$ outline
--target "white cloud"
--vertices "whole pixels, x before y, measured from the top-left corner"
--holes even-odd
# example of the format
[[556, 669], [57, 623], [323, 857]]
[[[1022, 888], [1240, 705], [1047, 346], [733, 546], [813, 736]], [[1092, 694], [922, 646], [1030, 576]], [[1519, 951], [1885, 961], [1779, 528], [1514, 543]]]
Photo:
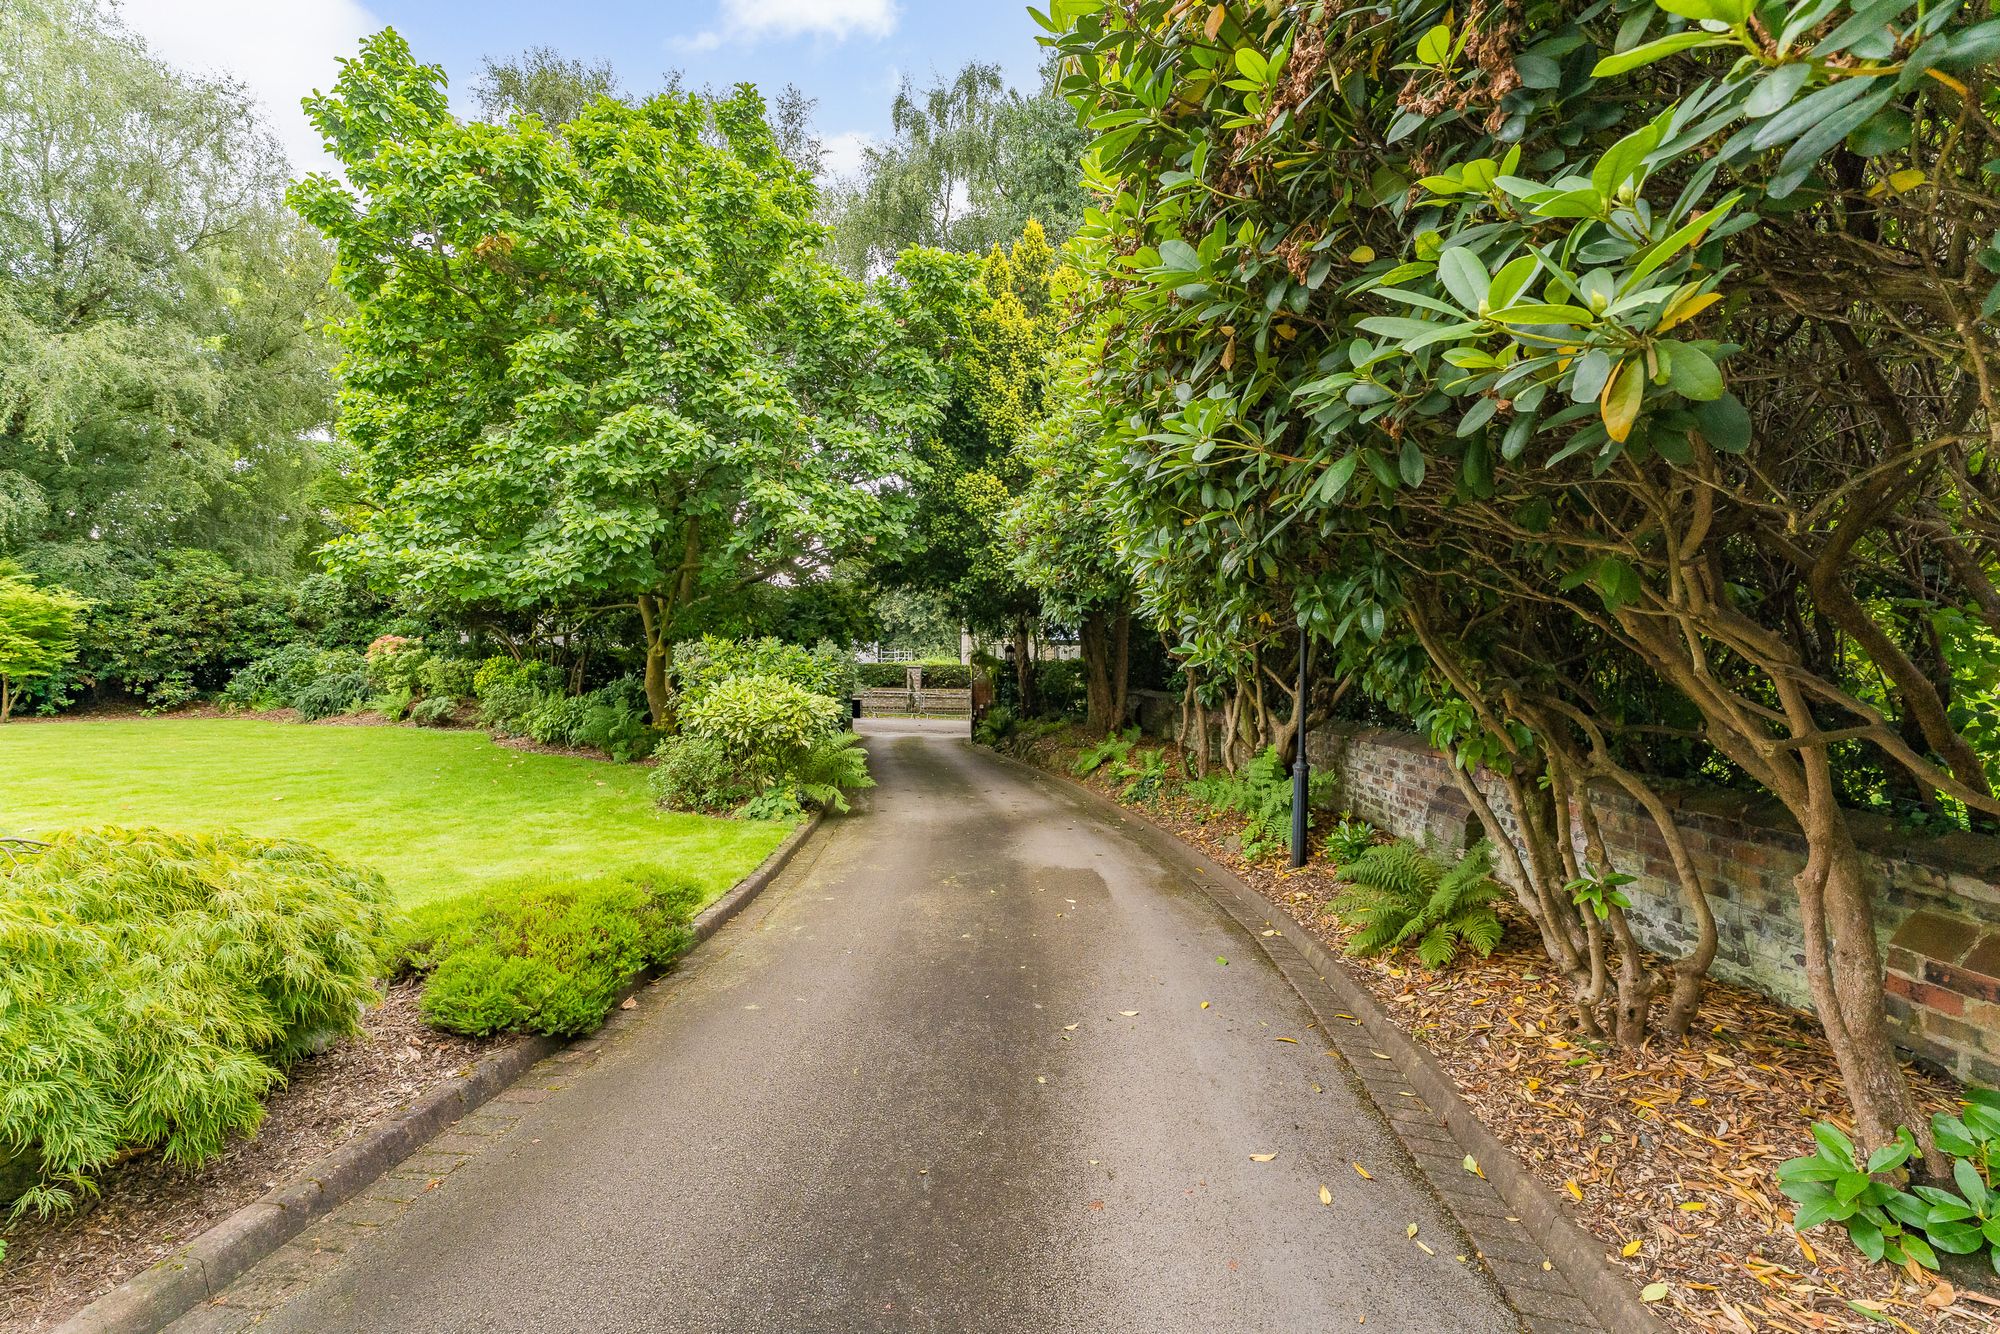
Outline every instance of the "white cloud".
[[862, 166], [864, 150], [876, 143], [874, 137], [862, 132], [851, 131], [828, 137], [823, 141], [822, 174], [829, 179], [841, 179], [856, 175]]
[[721, 0], [716, 26], [678, 43], [682, 49], [694, 52], [711, 51], [725, 42], [754, 42], [769, 38], [825, 37], [840, 41], [855, 35], [882, 39], [894, 33], [900, 12], [893, 0]]
[[315, 89], [328, 89], [338, 74], [337, 58], [354, 56], [362, 38], [384, 26], [359, 0], [124, 0], [119, 9], [127, 24], [146, 40], [156, 56], [190, 72], [227, 74], [242, 82], [261, 105], [267, 121], [297, 172], [335, 169], [300, 107], [300, 99]]

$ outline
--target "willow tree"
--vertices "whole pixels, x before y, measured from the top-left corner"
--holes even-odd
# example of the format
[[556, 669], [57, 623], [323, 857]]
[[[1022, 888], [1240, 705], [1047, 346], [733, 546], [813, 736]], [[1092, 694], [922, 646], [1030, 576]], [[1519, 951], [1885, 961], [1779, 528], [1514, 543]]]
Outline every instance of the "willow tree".
[[95, 597], [109, 594], [175, 547], [215, 550], [246, 571], [288, 574], [324, 536], [308, 492], [325, 465], [315, 438], [330, 419], [327, 246], [282, 206], [284, 157], [239, 86], [178, 72], [151, 54], [108, 7], [88, 0], [11, 0], [0, 16], [0, 338], [0, 552]]
[[745, 85], [723, 100], [661, 94], [636, 107], [601, 97], [557, 129], [530, 115], [499, 125], [459, 122], [448, 112], [441, 70], [416, 63], [403, 39], [385, 29], [345, 64], [332, 94], [308, 98], [308, 110], [347, 177], [315, 176], [292, 189], [292, 204], [338, 245], [337, 281], [356, 306], [343, 328], [341, 433], [358, 448], [364, 504], [355, 532], [334, 547], [336, 561], [420, 594], [468, 604], [631, 608], [644, 641], [646, 691], [656, 724], [670, 722], [670, 645], [696, 631], [708, 604], [761, 582], [805, 579], [897, 530], [893, 488], [909, 437], [932, 419], [939, 380], [930, 360], [907, 345], [888, 306], [822, 261], [811, 177], [778, 149], [758, 93]]

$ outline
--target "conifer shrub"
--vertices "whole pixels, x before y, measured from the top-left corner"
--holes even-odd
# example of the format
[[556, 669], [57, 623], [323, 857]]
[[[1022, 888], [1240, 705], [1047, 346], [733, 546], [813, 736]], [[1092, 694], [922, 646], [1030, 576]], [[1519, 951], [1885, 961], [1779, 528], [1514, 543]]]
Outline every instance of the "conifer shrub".
[[687, 881], [632, 879], [579, 884], [534, 884], [458, 897], [418, 907], [393, 950], [400, 970], [426, 975], [420, 1006], [429, 1023], [474, 1037], [506, 1032], [530, 1032], [566, 1037], [593, 1031], [603, 1022], [627, 981], [643, 968], [665, 965], [692, 945], [691, 917], [701, 899], [700, 888]]
[[0, 1197], [18, 1212], [53, 1213], [92, 1191], [92, 1176], [125, 1150], [157, 1148], [172, 1164], [195, 1167], [220, 1152], [231, 1135], [253, 1132], [262, 1118], [262, 1099], [288, 1062], [355, 1028], [387, 946], [390, 907], [382, 879], [301, 842], [141, 829], [60, 832], [44, 847], [9, 844], [0, 859]]

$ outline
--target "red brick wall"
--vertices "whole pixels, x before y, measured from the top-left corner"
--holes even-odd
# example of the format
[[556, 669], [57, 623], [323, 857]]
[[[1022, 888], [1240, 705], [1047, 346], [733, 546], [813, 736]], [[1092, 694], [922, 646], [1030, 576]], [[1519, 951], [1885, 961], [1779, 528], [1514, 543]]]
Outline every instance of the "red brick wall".
[[[1912, 1050], [1975, 1082], [2000, 1086], [2000, 840], [1971, 835], [1917, 836], [1873, 817], [1857, 817], [1857, 832], [1876, 876], [1878, 925], [1886, 955], [1888, 1007], [1901, 1039]], [[1669, 797], [1693, 860], [1706, 883], [1720, 938], [1714, 974], [1809, 1009], [1801, 930], [1791, 878], [1804, 866], [1804, 843], [1775, 804], [1740, 792], [1693, 790]], [[1391, 833], [1458, 848], [1466, 837], [1470, 811], [1441, 757], [1414, 735], [1373, 730], [1328, 727], [1310, 735], [1307, 750], [1315, 766], [1339, 775], [1339, 804]], [[1635, 930], [1649, 948], [1678, 955], [1694, 934], [1659, 833], [1643, 810], [1619, 792], [1597, 796], [1604, 837], [1617, 869], [1639, 878], [1628, 888]], [[1486, 780], [1482, 788], [1510, 831], [1513, 816], [1501, 786]]]

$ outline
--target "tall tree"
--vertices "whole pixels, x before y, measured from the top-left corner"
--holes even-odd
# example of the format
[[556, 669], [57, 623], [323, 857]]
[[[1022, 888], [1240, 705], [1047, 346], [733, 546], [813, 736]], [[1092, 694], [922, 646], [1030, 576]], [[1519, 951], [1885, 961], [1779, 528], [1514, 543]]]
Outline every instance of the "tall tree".
[[171, 546], [211, 547], [245, 568], [288, 570], [323, 534], [306, 494], [321, 465], [313, 437], [330, 417], [329, 344], [320, 331], [330, 305], [327, 248], [281, 205], [283, 159], [239, 87], [170, 71], [94, 0], [13, 0], [0, 13], [0, 257], [0, 550], [35, 568], [85, 572], [140, 567]]
[[483, 119], [498, 123], [513, 115], [536, 115], [552, 128], [568, 124], [598, 97], [621, 97], [619, 80], [609, 60], [590, 63], [562, 55], [552, 47], [539, 44], [507, 58], [483, 57], [481, 73], [473, 89]]
[[1086, 204], [1078, 158], [1088, 140], [1067, 103], [1055, 92], [1053, 63], [1044, 68], [1043, 86], [1031, 96], [1007, 88], [998, 64], [973, 61], [952, 77], [922, 89], [905, 79], [892, 106], [893, 137], [885, 144], [867, 146], [857, 178], [839, 184], [830, 196], [835, 254], [855, 273], [883, 270], [906, 248], [924, 247], [979, 254], [1019, 236], [1031, 220], [1057, 245], [1077, 227]]
[[670, 645], [698, 629], [704, 609], [764, 580], [807, 578], [895, 533], [894, 492], [881, 483], [903, 469], [906, 441], [933, 420], [940, 379], [929, 358], [909, 346], [890, 307], [822, 262], [809, 174], [779, 152], [760, 97], [747, 84], [723, 100], [663, 94], [637, 107], [602, 98], [558, 130], [530, 117], [501, 126], [458, 123], [447, 110], [441, 70], [416, 63], [402, 38], [385, 29], [346, 62], [333, 94], [309, 98], [308, 109], [349, 180], [316, 175], [292, 190], [293, 204], [338, 244], [340, 282], [357, 309], [344, 328], [342, 433], [358, 447], [368, 508], [336, 559], [411, 590], [469, 604], [615, 606], [635, 612], [646, 651], [645, 684], [656, 723], [670, 722]]

